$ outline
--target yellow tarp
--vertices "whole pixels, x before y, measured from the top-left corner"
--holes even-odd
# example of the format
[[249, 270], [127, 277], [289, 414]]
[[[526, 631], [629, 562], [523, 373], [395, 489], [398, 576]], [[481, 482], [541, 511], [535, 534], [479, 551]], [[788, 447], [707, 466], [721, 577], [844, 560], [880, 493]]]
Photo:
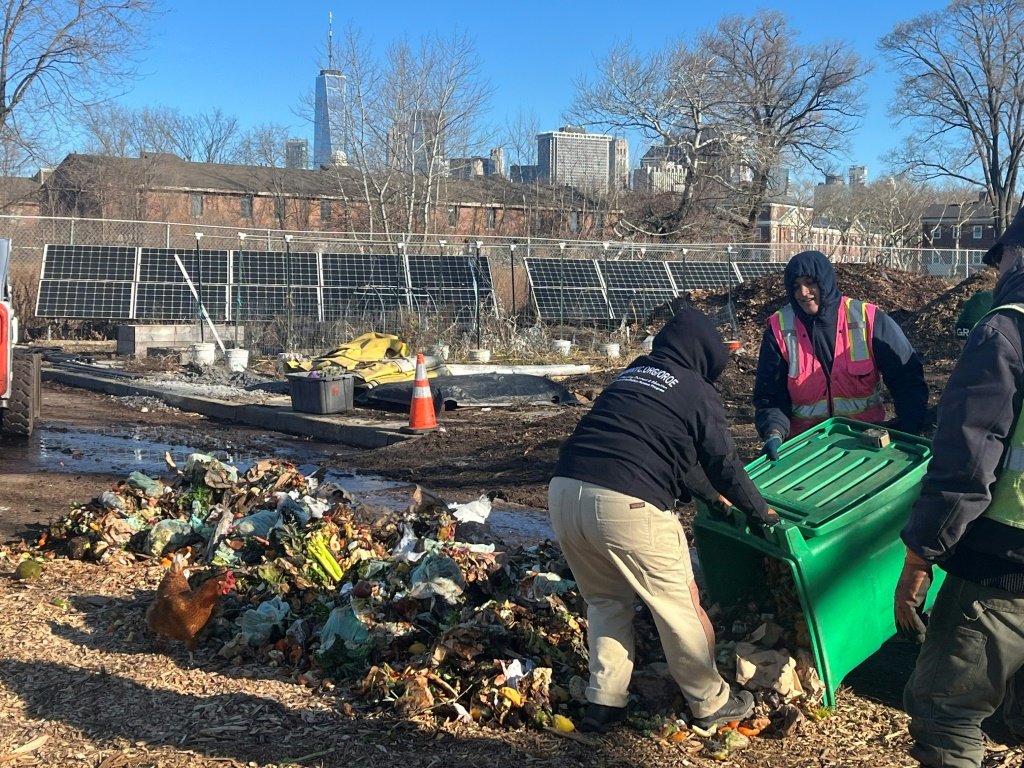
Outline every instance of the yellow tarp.
[[331, 367], [340, 367], [357, 375], [370, 385], [414, 380], [415, 374], [415, 361], [409, 357], [408, 346], [397, 336], [372, 332], [368, 332], [330, 352], [310, 360], [286, 361], [287, 372], [321, 370]]

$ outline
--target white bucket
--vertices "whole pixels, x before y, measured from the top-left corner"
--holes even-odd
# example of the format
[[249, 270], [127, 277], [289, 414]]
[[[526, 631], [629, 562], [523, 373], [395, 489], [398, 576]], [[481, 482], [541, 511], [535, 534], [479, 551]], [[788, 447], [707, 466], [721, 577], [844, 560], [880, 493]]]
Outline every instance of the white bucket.
[[601, 354], [609, 358], [614, 359], [619, 358], [620, 354], [620, 345], [617, 343], [606, 343], [599, 345], [598, 349]]
[[551, 348], [556, 353], [565, 356], [569, 355], [571, 349], [572, 343], [570, 340], [560, 339], [551, 341]]
[[201, 366], [209, 366], [214, 364], [216, 347], [214, 343], [195, 343], [189, 347], [192, 362]]
[[486, 363], [490, 361], [491, 355], [491, 351], [488, 349], [470, 349], [468, 352], [468, 358], [470, 362], [481, 363]]
[[241, 372], [247, 369], [249, 361], [249, 350], [236, 348], [225, 349], [224, 355], [228, 370], [234, 372]]
[[646, 353], [650, 353], [653, 348], [654, 335], [648, 335], [641, 344], [642, 349]]

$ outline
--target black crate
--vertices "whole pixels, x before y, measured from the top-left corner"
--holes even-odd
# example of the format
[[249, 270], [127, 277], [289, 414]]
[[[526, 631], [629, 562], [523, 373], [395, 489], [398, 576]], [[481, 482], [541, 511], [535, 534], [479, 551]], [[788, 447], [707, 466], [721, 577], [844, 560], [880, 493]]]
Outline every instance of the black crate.
[[354, 383], [354, 376], [350, 375], [326, 377], [312, 376], [305, 372], [288, 374], [288, 378], [293, 410], [311, 413], [324, 414], [348, 411], [353, 409]]

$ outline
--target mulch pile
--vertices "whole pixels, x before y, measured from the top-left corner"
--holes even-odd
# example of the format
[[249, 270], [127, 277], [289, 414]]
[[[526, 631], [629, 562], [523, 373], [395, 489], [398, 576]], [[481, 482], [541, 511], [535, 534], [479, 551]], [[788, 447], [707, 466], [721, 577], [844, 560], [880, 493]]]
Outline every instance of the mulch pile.
[[[964, 302], [976, 292], [994, 287], [997, 275], [994, 270], [984, 270], [959, 282], [942, 277], [930, 276], [870, 265], [852, 264], [835, 264], [838, 284], [843, 294], [876, 304], [897, 322], [925, 361], [956, 359], [961, 347], [954, 334], [954, 324]], [[732, 313], [729, 308], [730, 291], [693, 290], [687, 301], [718, 321], [724, 335], [731, 335], [733, 317], [737, 336], [749, 354], [756, 356], [767, 319], [786, 302], [782, 271], [734, 287], [731, 292]], [[648, 319], [651, 328], [656, 329], [683, 300], [679, 300], [672, 305], [654, 310]]]
[[956, 284], [927, 304], [903, 325], [905, 332], [925, 361], [958, 358], [962, 346], [961, 342], [954, 334], [955, 323], [964, 303], [976, 293], [980, 291], [993, 289], [997, 280], [997, 271], [986, 268]]

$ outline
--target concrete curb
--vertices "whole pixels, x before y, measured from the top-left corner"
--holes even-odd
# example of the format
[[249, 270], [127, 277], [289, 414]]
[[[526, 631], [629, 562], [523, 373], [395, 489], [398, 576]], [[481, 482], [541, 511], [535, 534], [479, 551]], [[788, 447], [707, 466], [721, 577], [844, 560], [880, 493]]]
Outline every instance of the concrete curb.
[[295, 412], [290, 406], [237, 404], [215, 399], [164, 391], [154, 387], [142, 385], [128, 379], [118, 379], [45, 367], [42, 373], [43, 380], [117, 396], [139, 396], [156, 398], [175, 408], [201, 414], [215, 419], [243, 424], [328, 442], [335, 442], [360, 448], [378, 448], [415, 437], [399, 431], [408, 421], [379, 422], [341, 414], [314, 414]]

